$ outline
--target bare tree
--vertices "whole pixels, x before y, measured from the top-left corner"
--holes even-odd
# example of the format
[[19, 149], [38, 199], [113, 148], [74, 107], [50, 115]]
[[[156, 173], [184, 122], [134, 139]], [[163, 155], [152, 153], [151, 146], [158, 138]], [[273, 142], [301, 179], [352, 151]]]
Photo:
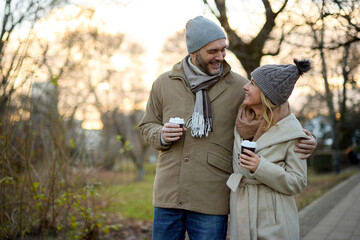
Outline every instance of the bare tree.
[[288, 3], [288, 0], [284, 0], [278, 10], [274, 11], [271, 2], [267, 0], [262, 0], [265, 11], [264, 12], [266, 19], [263, 25], [256, 36], [248, 42], [242, 37], [230, 26], [227, 13], [226, 0], [218, 0], [210, 1], [215, 3], [216, 9], [213, 8], [209, 1], [203, 0], [204, 4], [208, 6], [213, 14], [217, 18], [229, 37], [229, 48], [239, 60], [247, 73], [248, 78], [250, 78], [250, 73], [260, 65], [262, 57], [267, 55], [271, 56], [275, 56], [279, 54], [282, 42], [286, 34], [283, 29], [281, 36], [277, 40], [276, 46], [266, 52], [265, 45], [267, 42], [273, 39], [273, 31], [276, 25], [276, 20], [279, 14], [283, 12]]
[[[6, 108], [13, 94], [17, 89], [20, 86], [26, 81], [26, 78], [18, 79], [18, 75], [21, 69], [23, 62], [26, 57], [29, 45], [29, 38], [30, 36], [16, 40], [13, 33], [19, 28], [22, 27], [23, 32], [25, 28], [28, 32], [29, 35], [35, 23], [41, 18], [45, 16], [48, 12], [66, 2], [66, 0], [30, 0], [26, 1], [18, 0], [5, 0], [0, 3], [2, 6], [0, 12], [0, 18], [1, 22], [0, 29], [0, 114], [1, 116], [5, 114]], [[15, 80], [19, 80], [16, 86], [15, 84]]]
[[[325, 98], [330, 119], [332, 123], [334, 158], [334, 164], [335, 172], [339, 174], [340, 168], [339, 151], [339, 144], [346, 117], [347, 107], [347, 83], [350, 83], [354, 78], [355, 70], [359, 65], [359, 60], [358, 47], [352, 45], [359, 41], [359, 26], [354, 19], [353, 12], [360, 7], [353, 1], [335, 1], [323, 1], [319, 3], [314, 0], [314, 5], [318, 7], [318, 18], [312, 19], [308, 18], [307, 23], [311, 29], [313, 41], [313, 49], [319, 52], [321, 64], [321, 74], [324, 82], [325, 92]], [[330, 54], [339, 56], [338, 62], [341, 67], [341, 72], [339, 75], [343, 77], [342, 91], [338, 91], [338, 100], [339, 104], [338, 111], [336, 111], [336, 105], [334, 102], [334, 95], [336, 89], [332, 88], [329, 79], [331, 77], [328, 70], [328, 59]], [[331, 20], [332, 25], [326, 24], [327, 20]], [[329, 32], [332, 33], [334, 37], [329, 37]], [[336, 31], [332, 31], [335, 26]], [[340, 35], [344, 37], [339, 38]]]
[[[92, 114], [96, 114], [103, 123], [101, 151], [103, 159], [108, 159], [105, 164], [109, 167], [113, 166], [116, 161], [124, 158], [118, 151], [126, 146], [131, 145], [127, 150], [126, 155], [139, 169], [140, 176], [143, 169], [143, 162], [146, 152], [142, 152], [145, 142], [136, 141], [136, 134], [140, 135], [139, 131], [127, 131], [127, 128], [133, 129], [134, 122], [130, 121], [131, 115], [122, 114], [145, 100], [145, 89], [141, 79], [142, 65], [141, 58], [145, 50], [138, 43], [127, 40], [123, 33], [110, 34], [101, 31], [101, 27], [92, 25], [94, 9], [80, 7], [76, 15], [69, 18], [77, 18], [81, 20], [77, 26], [58, 34], [56, 40], [52, 42], [45, 39], [37, 39], [36, 41], [41, 54], [33, 57], [36, 61], [36, 66], [46, 74], [48, 81], [53, 82], [59, 86], [59, 108], [66, 119], [73, 121], [76, 115], [86, 119]], [[121, 142], [117, 141], [117, 136], [121, 136]], [[125, 127], [119, 126], [120, 123]], [[129, 118], [124, 120], [125, 116]]]
[[346, 146], [341, 146], [346, 136], [346, 119], [348, 116], [348, 108], [352, 106], [348, 102], [348, 89], [351, 90], [350, 85], [352, 88], [356, 87], [356, 70], [359, 69], [360, 63], [360, 51], [359, 47], [360, 37], [360, 23], [358, 20], [357, 14], [359, 14], [360, 3], [357, 1], [342, 1], [334, 0], [329, 2], [326, 11], [327, 15], [328, 15], [336, 20], [338, 26], [335, 30], [339, 33], [335, 39], [332, 39], [332, 44], [329, 48], [329, 50], [336, 50], [340, 52], [340, 56], [338, 62], [339, 68], [338, 75], [342, 77], [342, 84], [338, 92], [338, 111], [340, 116], [339, 118], [339, 142], [341, 148]]

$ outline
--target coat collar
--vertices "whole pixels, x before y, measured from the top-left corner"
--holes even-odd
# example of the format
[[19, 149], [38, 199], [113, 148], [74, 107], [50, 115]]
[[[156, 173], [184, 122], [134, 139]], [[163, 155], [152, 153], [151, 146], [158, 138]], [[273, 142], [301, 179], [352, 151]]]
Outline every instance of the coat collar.
[[264, 148], [277, 144], [284, 142], [289, 141], [300, 138], [309, 138], [303, 131], [303, 129], [301, 125], [293, 113], [291, 113], [291, 114], [284, 118], [278, 122], [277, 121], [277, 126], [273, 126], [260, 137], [257, 141], [257, 150], [255, 151], [259, 151]]

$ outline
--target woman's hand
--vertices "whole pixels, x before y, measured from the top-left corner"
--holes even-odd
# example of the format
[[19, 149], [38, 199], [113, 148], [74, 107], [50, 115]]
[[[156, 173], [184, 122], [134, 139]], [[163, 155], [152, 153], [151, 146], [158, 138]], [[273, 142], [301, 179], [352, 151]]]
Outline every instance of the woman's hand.
[[244, 152], [240, 154], [239, 154], [238, 158], [240, 162], [239, 161], [240, 166], [249, 170], [252, 172], [255, 172], [260, 162], [260, 157], [253, 152], [247, 149], [244, 149]]

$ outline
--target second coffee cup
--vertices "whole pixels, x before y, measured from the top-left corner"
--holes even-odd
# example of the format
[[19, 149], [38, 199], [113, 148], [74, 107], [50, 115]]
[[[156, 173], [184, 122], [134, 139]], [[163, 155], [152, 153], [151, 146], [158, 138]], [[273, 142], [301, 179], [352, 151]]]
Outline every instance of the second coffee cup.
[[255, 152], [257, 145], [257, 144], [258, 143], [247, 140], [244, 140], [243, 142], [242, 140], [241, 147], [241, 153], [244, 153], [245, 155], [244, 150], [245, 149], [247, 149], [253, 151], [251, 152]]

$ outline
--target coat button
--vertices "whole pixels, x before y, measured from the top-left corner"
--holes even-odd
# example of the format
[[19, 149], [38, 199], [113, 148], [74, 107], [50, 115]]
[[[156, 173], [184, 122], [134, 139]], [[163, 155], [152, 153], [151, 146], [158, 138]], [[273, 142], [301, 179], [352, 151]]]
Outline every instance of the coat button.
[[184, 158], [184, 161], [187, 162], [190, 160], [188, 158]]
[[181, 201], [180, 200], [179, 205], [183, 205], [183, 202]]

